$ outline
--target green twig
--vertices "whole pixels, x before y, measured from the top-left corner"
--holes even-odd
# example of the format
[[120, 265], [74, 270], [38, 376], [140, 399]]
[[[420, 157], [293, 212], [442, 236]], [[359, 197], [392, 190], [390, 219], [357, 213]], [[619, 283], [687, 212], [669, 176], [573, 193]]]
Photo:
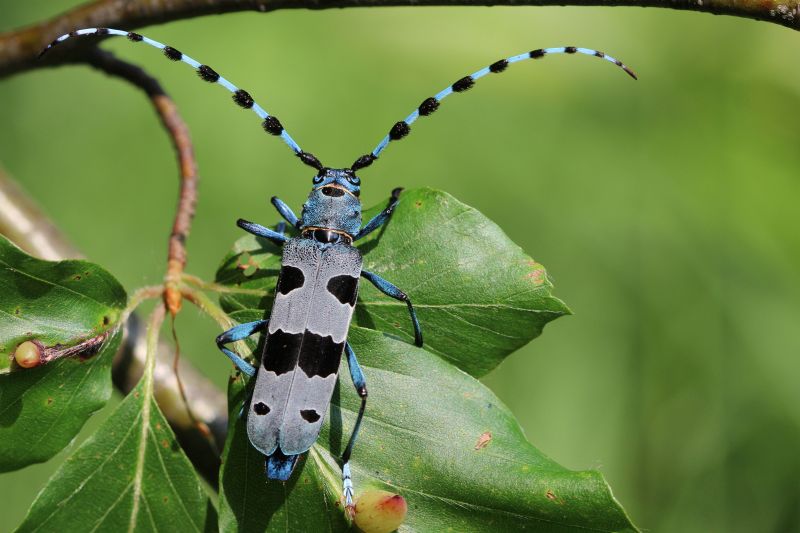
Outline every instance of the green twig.
[[207, 291], [225, 294], [238, 294], [260, 296], [266, 296], [270, 292], [260, 289], [247, 289], [236, 287], [231, 287], [212, 282], [207, 282], [196, 276], [184, 273], [182, 278], [185, 282]]

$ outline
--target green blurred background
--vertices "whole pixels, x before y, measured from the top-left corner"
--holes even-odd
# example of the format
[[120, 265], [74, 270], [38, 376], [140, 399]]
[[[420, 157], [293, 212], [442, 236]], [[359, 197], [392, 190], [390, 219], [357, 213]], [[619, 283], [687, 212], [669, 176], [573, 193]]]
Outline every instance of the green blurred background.
[[[558, 294], [576, 313], [548, 326], [542, 338], [515, 354], [484, 380], [517, 414], [530, 440], [552, 458], [573, 469], [600, 468], [636, 523], [650, 531], [800, 531], [800, 271], [798, 118], [800, 114], [800, 35], [777, 25], [705, 14], [633, 8], [458, 8], [364, 9], [235, 14], [184, 21], [141, 30], [215, 67], [279, 117], [298, 142], [330, 165], [346, 164], [373, 147], [390, 126], [436, 90], [495, 59], [539, 47], [577, 44], [601, 49], [622, 59], [641, 75], [636, 83], [610, 65], [584, 57], [559, 57], [519, 65], [446, 102], [433, 119], [420, 121], [411, 137], [389, 148], [376, 166], [363, 172], [365, 205], [382, 202], [394, 186], [442, 188], [488, 215], [553, 275]], [[0, 160], [90, 259], [108, 268], [130, 289], [161, 279], [176, 193], [176, 168], [171, 147], [144, 97], [130, 87], [80, 66], [22, 74], [0, 84]], [[253, 115], [237, 110], [223, 90], [200, 83], [187, 67], [166, 62], [153, 50], [110, 39], [104, 46], [150, 69], [172, 93], [192, 129], [202, 177], [197, 216], [189, 243], [191, 272], [210, 279], [227, 248], [242, 234], [233, 223], [238, 216], [271, 224], [277, 217], [267, 200], [275, 193], [297, 209], [307, 194], [311, 175], [278, 140], [265, 136]], [[0, 477], [0, 531], [12, 530], [63, 455], [57, 460]], [[184, 351], [221, 386], [230, 366], [210, 342], [219, 329], [188, 306], [177, 321]], [[1, 0], [0, 31], [52, 16], [77, 2]]]

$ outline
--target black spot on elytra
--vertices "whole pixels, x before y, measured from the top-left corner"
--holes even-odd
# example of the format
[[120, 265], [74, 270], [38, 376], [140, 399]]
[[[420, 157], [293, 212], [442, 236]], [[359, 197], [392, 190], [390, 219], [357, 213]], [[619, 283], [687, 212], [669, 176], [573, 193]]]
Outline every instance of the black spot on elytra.
[[529, 53], [530, 57], [534, 59], [539, 58], [540, 58], [546, 55], [546, 52], [542, 49], [536, 49], [538, 50], [534, 50]]
[[198, 74], [203, 81], [212, 82], [216, 82], [220, 78], [219, 74], [207, 65], [201, 65], [197, 70]]
[[294, 370], [298, 365], [309, 378], [315, 376], [326, 377], [337, 372], [344, 348], [344, 343], [335, 343], [330, 335], [323, 337], [307, 330], [303, 333], [295, 334], [286, 333], [279, 329], [268, 336], [264, 355], [262, 357], [262, 363], [264, 370], [273, 372], [278, 376]]
[[301, 410], [300, 414], [303, 419], [310, 423], [315, 423], [320, 419], [320, 415], [315, 410], [311, 409]]
[[140, 42], [143, 40], [143, 36], [137, 33], [133, 32], [128, 32], [127, 37], [130, 41], [135, 42]]
[[439, 106], [439, 101], [433, 97], [429, 97], [424, 100], [420, 105], [418, 109], [419, 113], [423, 116], [427, 116], [431, 114], [437, 110]]
[[259, 402], [255, 404], [254, 403], [253, 408], [254, 412], [258, 415], [262, 415], [262, 416], [267, 414], [270, 412], [270, 408], [266, 404], [262, 402]]
[[303, 333], [293, 334], [279, 330], [269, 334], [266, 344], [265, 352], [262, 358], [262, 364], [265, 370], [274, 372], [277, 376], [294, 370], [296, 365], [300, 348], [303, 343]]
[[506, 59], [502, 59], [497, 61], [489, 66], [490, 72], [495, 73], [499, 73], [504, 71], [508, 66], [508, 62]]
[[166, 46], [163, 50], [165, 56], [169, 59], [173, 61], [178, 61], [182, 59], [183, 55], [180, 51], [170, 46]]
[[281, 269], [278, 284], [278, 292], [285, 295], [298, 288], [302, 287], [304, 283], [304, 276], [302, 271], [295, 267], [288, 265], [284, 265]]
[[253, 107], [254, 101], [250, 94], [246, 90], [238, 89], [233, 95], [233, 99], [237, 105], [243, 108], [248, 109]]
[[467, 90], [471, 88], [474, 84], [474, 79], [470, 76], [466, 76], [458, 80], [452, 86], [453, 91], [458, 92], [462, 92]]
[[399, 121], [390, 129], [389, 136], [391, 140], [399, 140], [406, 136], [410, 131], [410, 127], [405, 121]]
[[263, 121], [262, 125], [263, 129], [268, 133], [278, 136], [283, 132], [283, 126], [277, 118], [273, 116], [269, 116]]
[[327, 284], [327, 291], [337, 298], [340, 303], [354, 306], [357, 298], [357, 292], [358, 278], [355, 278], [349, 275], [340, 275], [330, 278]]
[[344, 342], [340, 343], [335, 343], [330, 335], [323, 337], [307, 330], [303, 334], [302, 349], [298, 362], [298, 366], [310, 378], [314, 376], [326, 377], [337, 372], [344, 348]]

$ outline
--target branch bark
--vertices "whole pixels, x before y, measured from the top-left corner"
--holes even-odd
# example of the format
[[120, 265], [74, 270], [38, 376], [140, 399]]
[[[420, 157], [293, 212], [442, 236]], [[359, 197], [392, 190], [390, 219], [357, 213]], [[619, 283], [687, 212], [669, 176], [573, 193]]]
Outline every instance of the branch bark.
[[109, 52], [93, 47], [87, 53], [85, 59], [87, 63], [111, 76], [121, 78], [142, 90], [149, 98], [171, 140], [178, 158], [180, 185], [178, 204], [169, 241], [167, 270], [165, 276], [165, 304], [173, 317], [180, 311], [182, 298], [179, 288], [187, 257], [185, 244], [189, 234], [197, 200], [198, 172], [192, 143], [188, 127], [181, 117], [175, 104], [157, 80], [140, 67], [119, 59]]
[[262, 12], [293, 8], [318, 9], [353, 7], [407, 6], [502, 5], [561, 5], [659, 7], [730, 15], [772, 22], [795, 30], [800, 29], [800, 0], [537, 0], [98, 0], [82, 5], [46, 21], [23, 28], [0, 34], [0, 78], [42, 66], [53, 66], [69, 62], [71, 50], [74, 58], [75, 51], [87, 45], [76, 42], [65, 43], [63, 53], [45, 64], [35, 62], [39, 52], [56, 37], [76, 29], [91, 27], [110, 27], [127, 30], [149, 25], [206, 15], [248, 10]]

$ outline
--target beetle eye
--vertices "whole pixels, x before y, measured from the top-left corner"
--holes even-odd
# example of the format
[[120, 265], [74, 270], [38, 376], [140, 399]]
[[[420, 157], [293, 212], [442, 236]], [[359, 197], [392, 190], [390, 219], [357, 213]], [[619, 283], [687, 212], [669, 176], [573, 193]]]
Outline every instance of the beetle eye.
[[360, 178], [356, 177], [358, 176], [352, 175], [354, 176], [348, 176], [348, 181], [354, 185], [359, 185], [360, 183]]
[[321, 183], [323, 181], [323, 177], [321, 176], [316, 176], [313, 178], [313, 182], [314, 184], [318, 184]]

